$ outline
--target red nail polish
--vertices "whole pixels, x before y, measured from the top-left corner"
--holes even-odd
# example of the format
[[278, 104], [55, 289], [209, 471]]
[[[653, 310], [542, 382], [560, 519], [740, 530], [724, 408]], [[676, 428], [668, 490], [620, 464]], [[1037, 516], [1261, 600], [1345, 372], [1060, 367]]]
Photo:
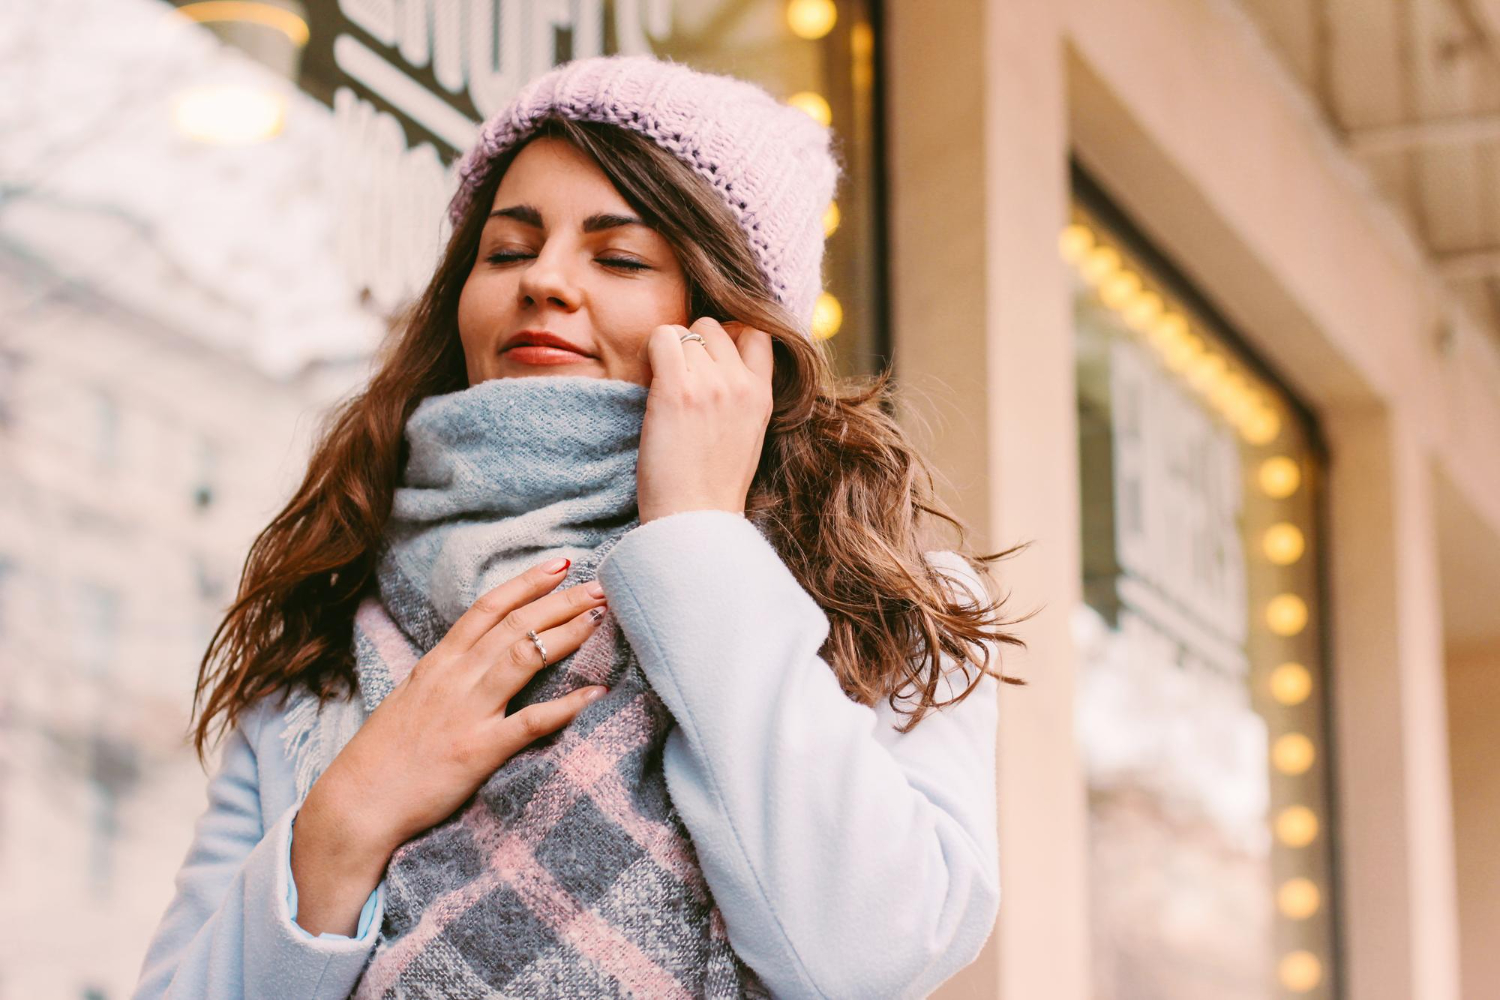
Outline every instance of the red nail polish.
[[542, 567], [545, 572], [555, 574], [565, 571], [570, 565], [570, 559], [564, 558], [558, 558], [547, 563]]

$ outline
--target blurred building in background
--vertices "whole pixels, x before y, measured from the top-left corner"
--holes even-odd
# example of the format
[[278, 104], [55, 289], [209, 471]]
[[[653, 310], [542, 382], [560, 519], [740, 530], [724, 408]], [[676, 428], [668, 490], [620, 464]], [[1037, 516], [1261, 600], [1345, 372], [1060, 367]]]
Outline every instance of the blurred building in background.
[[327, 176], [319, 169], [329, 133], [327, 110], [288, 86], [279, 141], [239, 146], [205, 143], [188, 134], [184, 103], [199, 84], [275, 85], [273, 74], [157, 3], [125, 1], [27, 5], [0, 14], [0, 93], [5, 93], [0, 161], [0, 922], [0, 997], [126, 997], [204, 799], [204, 774], [183, 738], [198, 662], [234, 590], [249, 543], [290, 494], [320, 410], [357, 382], [382, 324], [336, 267]]
[[169, 325], [66, 278], [10, 243], [0, 248], [0, 311], [7, 319], [0, 514], [0, 667], [0, 922], [9, 937], [0, 966], [0, 996], [121, 996], [132, 966], [139, 963], [141, 934], [156, 922], [192, 824], [204, 804], [204, 775], [182, 737], [198, 661], [234, 587], [248, 544], [289, 488], [310, 412], [322, 401], [304, 381], [275, 378]]
[[320, 0], [238, 3], [75, 0], [17, 7], [0, 23], [0, 832], [0, 998], [126, 996], [201, 809], [205, 779], [183, 738], [198, 660], [234, 589], [247, 547], [295, 486], [320, 414], [359, 384], [390, 315], [423, 286], [444, 240], [453, 156], [528, 77], [574, 55], [647, 51], [752, 79], [835, 128], [846, 177], [825, 218], [830, 250], [814, 333], [847, 376], [896, 369], [902, 414], [947, 478], [945, 488], [985, 551], [1036, 541], [997, 572], [1018, 613], [1042, 605], [1006, 669], [1030, 682], [1003, 693], [999, 792], [1004, 900], [997, 932], [983, 955], [939, 996], [1079, 1000], [1316, 998], [1478, 1000], [1500, 975], [1489, 941], [1500, 933], [1500, 748], [1488, 721], [1500, 715], [1500, 211], [1493, 197], [1500, 109], [1500, 0], [1336, 0], [1312, 5], [1249, 0]]

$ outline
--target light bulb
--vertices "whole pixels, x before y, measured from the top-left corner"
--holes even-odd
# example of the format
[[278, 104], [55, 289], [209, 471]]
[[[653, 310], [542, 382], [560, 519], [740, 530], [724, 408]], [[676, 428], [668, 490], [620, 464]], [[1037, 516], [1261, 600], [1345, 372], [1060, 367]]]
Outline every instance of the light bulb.
[[1295, 706], [1306, 700], [1312, 690], [1312, 677], [1308, 670], [1299, 663], [1288, 662], [1280, 665], [1272, 671], [1269, 680], [1269, 686], [1273, 698], [1281, 704], [1287, 706]]
[[815, 302], [811, 329], [814, 339], [825, 340], [832, 337], [838, 332], [842, 322], [843, 312], [840, 302], [831, 294], [823, 291]]
[[1121, 270], [1108, 278], [1100, 287], [1100, 299], [1112, 309], [1121, 310], [1135, 295], [1141, 291], [1142, 285], [1140, 277], [1131, 271]]
[[1295, 993], [1308, 993], [1317, 986], [1321, 980], [1321, 963], [1311, 952], [1298, 950], [1287, 954], [1278, 964], [1278, 976], [1283, 986], [1289, 991]]
[[1280, 419], [1270, 406], [1262, 402], [1258, 404], [1252, 416], [1247, 418], [1241, 429], [1246, 440], [1255, 445], [1266, 445], [1278, 438], [1280, 431]]
[[1302, 531], [1296, 526], [1287, 522], [1280, 522], [1268, 528], [1263, 538], [1263, 551], [1269, 561], [1278, 566], [1291, 565], [1301, 558], [1305, 550], [1305, 541]]
[[788, 100], [788, 104], [799, 109], [824, 126], [830, 126], [832, 119], [832, 110], [827, 100], [820, 94], [810, 91], [804, 91], [793, 95]]
[[1276, 837], [1285, 845], [1295, 848], [1305, 847], [1317, 837], [1319, 826], [1317, 816], [1307, 806], [1295, 805], [1283, 809], [1277, 816], [1275, 822]]
[[1306, 735], [1294, 732], [1284, 734], [1276, 740], [1272, 747], [1272, 761], [1277, 770], [1284, 774], [1295, 776], [1303, 774], [1310, 769], [1316, 758], [1315, 745]]
[[1079, 268], [1083, 276], [1090, 284], [1097, 285], [1120, 268], [1121, 260], [1119, 253], [1111, 247], [1100, 244], [1086, 253]]
[[1304, 600], [1295, 594], [1283, 594], [1275, 597], [1268, 604], [1266, 610], [1266, 623], [1273, 633], [1282, 637], [1291, 637], [1301, 632], [1308, 622], [1308, 609]]
[[1123, 313], [1126, 325], [1139, 332], [1145, 332], [1164, 310], [1163, 300], [1157, 293], [1150, 291], [1142, 291], [1127, 304]]
[[1258, 479], [1262, 491], [1271, 499], [1284, 499], [1295, 493], [1300, 484], [1300, 468], [1294, 460], [1286, 456], [1275, 456], [1264, 461], [1260, 466]]
[[1316, 884], [1306, 877], [1294, 877], [1282, 884], [1277, 893], [1277, 907], [1285, 918], [1293, 920], [1305, 919], [1316, 913], [1320, 905], [1320, 893]]
[[1059, 251], [1063, 259], [1076, 266], [1093, 246], [1095, 242], [1093, 234], [1089, 227], [1080, 223], [1074, 223], [1064, 228], [1059, 236]]
[[791, 31], [800, 38], [811, 40], [819, 39], [827, 35], [835, 25], [837, 18], [837, 7], [831, 0], [790, 0], [786, 9], [786, 18]]
[[219, 145], [243, 145], [263, 141], [280, 133], [284, 124], [285, 101], [279, 94], [259, 87], [231, 84], [195, 87], [177, 96], [173, 102], [173, 118], [178, 131], [196, 141]]

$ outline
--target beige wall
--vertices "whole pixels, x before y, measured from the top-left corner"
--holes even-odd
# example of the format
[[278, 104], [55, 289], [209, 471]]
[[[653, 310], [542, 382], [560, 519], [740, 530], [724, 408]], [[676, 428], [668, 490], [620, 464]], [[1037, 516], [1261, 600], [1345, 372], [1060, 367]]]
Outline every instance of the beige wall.
[[[1073, 661], [1065, 615], [1078, 599], [1077, 484], [1070, 316], [1056, 237], [1067, 216], [1067, 156], [1071, 149], [1316, 412], [1331, 445], [1329, 561], [1347, 992], [1351, 1000], [1459, 1000], [1459, 909], [1448, 757], [1475, 749], [1448, 743], [1434, 471], [1440, 472], [1483, 528], [1471, 544], [1493, 546], [1500, 533], [1500, 359], [1491, 342], [1451, 308], [1422, 254], [1361, 182], [1357, 170], [1230, 0], [939, 0], [892, 0], [887, 24], [895, 366], [907, 389], [904, 412], [950, 479], [950, 496], [990, 549], [1034, 539], [1037, 544], [999, 573], [1020, 610], [1046, 605], [1023, 630], [1031, 649], [1006, 661], [1030, 686], [1003, 690], [999, 759], [1003, 910], [991, 947], [940, 995], [1075, 998], [1089, 995], [1084, 793], [1072, 728]], [[1497, 934], [1500, 926], [1476, 927], [1464, 895], [1466, 933]], [[1437, 333], [1445, 322], [1454, 332], [1441, 350]]]
[[1076, 448], [1069, 304], [1054, 245], [1067, 211], [1064, 89], [1056, 5], [1044, 0], [1007, 0], [986, 5], [957, 1], [940, 3], [890, 3], [887, 22], [895, 370], [906, 386], [905, 417], [926, 424], [928, 450], [951, 480], [950, 497], [989, 552], [1031, 539], [1036, 546], [1005, 565], [1001, 584], [1013, 592], [1016, 612], [1046, 606], [1025, 628], [1030, 655], [1006, 657], [1006, 672], [1027, 678], [1027, 688], [1008, 687], [1001, 700], [999, 767], [1002, 855], [1002, 920], [980, 960], [940, 991], [943, 997], [1085, 997], [1087, 930], [1081, 921], [1086, 893], [1085, 806], [1078, 751], [1072, 738], [1073, 676], [1066, 617], [1079, 594]]
[[1484, 1000], [1500, 979], [1500, 952], [1496, 948], [1496, 928], [1500, 928], [1500, 853], [1495, 846], [1500, 824], [1500, 739], [1495, 728], [1500, 716], [1500, 639], [1485, 645], [1449, 649], [1447, 664], [1450, 698], [1450, 750], [1453, 761], [1453, 786], [1464, 1000]]

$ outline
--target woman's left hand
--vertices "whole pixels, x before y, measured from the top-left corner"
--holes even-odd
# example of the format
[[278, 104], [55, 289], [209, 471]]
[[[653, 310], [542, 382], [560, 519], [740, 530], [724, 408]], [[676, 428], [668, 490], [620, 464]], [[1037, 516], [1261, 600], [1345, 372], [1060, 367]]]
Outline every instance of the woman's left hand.
[[[637, 476], [639, 517], [641, 524], [672, 513], [702, 509], [718, 509], [744, 514], [748, 491], [760, 457], [773, 405], [772, 384], [773, 352], [769, 333], [730, 321], [734, 334], [712, 318], [701, 318], [687, 328], [677, 325], [658, 326], [648, 337], [647, 348], [651, 377], [639, 449]], [[678, 339], [690, 330], [701, 335], [705, 343]]]

